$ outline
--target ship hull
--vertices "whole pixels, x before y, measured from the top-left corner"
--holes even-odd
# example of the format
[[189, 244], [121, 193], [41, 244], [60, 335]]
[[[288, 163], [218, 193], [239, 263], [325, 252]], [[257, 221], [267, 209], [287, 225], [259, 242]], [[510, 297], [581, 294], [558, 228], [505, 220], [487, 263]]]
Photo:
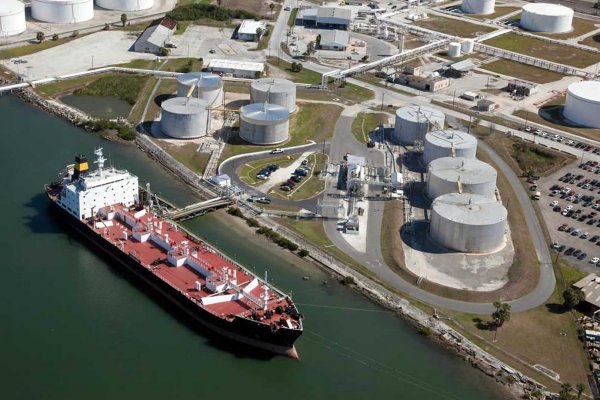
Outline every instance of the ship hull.
[[273, 331], [269, 325], [252, 320], [236, 317], [232, 320], [228, 320], [215, 315], [200, 307], [179, 293], [168, 284], [142, 265], [136, 260], [109, 243], [86, 224], [76, 219], [59, 206], [50, 198], [54, 210], [59, 213], [61, 219], [67, 221], [69, 225], [90, 243], [102, 250], [105, 254], [118, 262], [171, 302], [175, 304], [196, 322], [211, 330], [220, 336], [264, 350], [297, 359], [298, 355], [294, 346], [294, 341], [302, 334], [301, 330], [283, 328]]

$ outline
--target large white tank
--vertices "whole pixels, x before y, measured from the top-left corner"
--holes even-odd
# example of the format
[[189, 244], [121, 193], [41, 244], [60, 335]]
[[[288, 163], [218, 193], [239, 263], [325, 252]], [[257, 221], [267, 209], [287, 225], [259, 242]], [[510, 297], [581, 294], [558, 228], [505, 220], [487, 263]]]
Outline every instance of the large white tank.
[[223, 87], [222, 78], [218, 75], [210, 73], [198, 72], [192, 72], [177, 76], [177, 93], [178, 97], [186, 97], [193, 86], [194, 88], [192, 96], [200, 99], [206, 101], [209, 106], [219, 106], [223, 104]]
[[96, 0], [96, 4], [100, 7], [111, 10], [124, 11], [136, 11], [145, 10], [154, 7], [154, 0]]
[[31, 0], [31, 7], [32, 17], [36, 20], [53, 23], [77, 23], [89, 20], [94, 17], [94, 7], [93, 0]]
[[287, 108], [291, 114], [296, 108], [296, 85], [292, 82], [288, 80], [280, 78], [263, 78], [253, 81], [250, 87], [251, 103], [266, 103], [279, 105]]
[[434, 131], [425, 135], [423, 160], [426, 166], [433, 160], [444, 157], [461, 157], [471, 159], [476, 158], [477, 141], [475, 137], [462, 131], [448, 129], [441, 131]]
[[23, 3], [17, 0], [4, 0], [0, 2], [0, 37], [20, 34], [26, 30], [25, 8]]
[[206, 135], [208, 127], [208, 115], [207, 104], [205, 101], [195, 98], [176, 97], [164, 101], [161, 106], [161, 129], [163, 133], [174, 138], [189, 139], [200, 137]]
[[423, 141], [426, 134], [431, 130], [438, 130], [444, 128], [445, 120], [445, 116], [443, 112], [433, 107], [412, 105], [398, 108], [396, 112], [395, 125], [394, 131], [392, 135], [392, 141], [397, 144], [401, 144], [414, 145], [417, 140]]
[[523, 5], [520, 22], [521, 27], [528, 30], [537, 32], [560, 33], [572, 30], [572, 22], [574, 13], [572, 9], [558, 4], [537, 3]]
[[250, 143], [260, 145], [268, 145], [277, 144], [283, 142], [289, 138], [289, 112], [287, 108], [279, 105], [264, 103], [254, 103], [242, 107], [240, 115], [240, 137], [244, 140]]
[[495, 0], [463, 0], [461, 7], [462, 11], [469, 14], [473, 14], [486, 15], [494, 13], [495, 7]]
[[456, 192], [463, 193], [478, 194], [490, 199], [494, 199], [497, 177], [497, 173], [495, 169], [487, 163], [474, 159], [470, 159], [459, 157], [454, 158], [450, 157], [443, 157], [432, 161], [428, 167], [427, 192], [430, 199], [434, 199], [444, 194]]
[[570, 84], [568, 87], [566, 101], [563, 113], [566, 118], [577, 124], [594, 128], [600, 128], [600, 82], [596, 81], [583, 81]]
[[464, 54], [469, 54], [473, 52], [474, 50], [474, 40], [470, 39], [465, 39], [461, 44], [461, 53]]
[[450, 193], [438, 197], [433, 201], [429, 233], [432, 239], [445, 247], [456, 251], [470, 253], [487, 253], [501, 249], [505, 243], [505, 235], [507, 220], [507, 210], [501, 203], [476, 194], [468, 194]]
[[457, 42], [450, 42], [448, 46], [447, 56], [451, 57], [459, 57], [461, 53], [461, 43]]

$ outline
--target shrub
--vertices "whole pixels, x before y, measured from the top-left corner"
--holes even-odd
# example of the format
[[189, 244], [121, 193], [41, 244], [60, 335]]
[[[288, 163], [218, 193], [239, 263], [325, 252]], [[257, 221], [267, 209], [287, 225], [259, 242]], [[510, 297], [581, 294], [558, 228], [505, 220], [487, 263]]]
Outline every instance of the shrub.
[[55, 33], [55, 34], [52, 35], [52, 39], [53, 41], [57, 41], [59, 39], [59, 35]]
[[239, 217], [243, 217], [243, 215], [240, 209], [236, 207], [230, 207], [227, 209], [227, 213], [231, 215]]
[[247, 225], [251, 227], [259, 227], [260, 225], [257, 220], [253, 218], [250, 218], [246, 220]]
[[122, 139], [127, 141], [131, 141], [135, 140], [136, 136], [136, 134], [135, 130], [131, 127], [127, 125], [120, 125], [118, 129], [118, 137]]
[[168, 48], [162, 47], [159, 50], [159, 54], [164, 57], [168, 56], [170, 54], [170, 50]]
[[432, 331], [430, 327], [424, 326], [419, 329], [418, 333], [424, 336], [430, 336], [432, 333]]
[[110, 24], [106, 23], [105, 24], [103, 30], [106, 31], [110, 30]]
[[259, 16], [254, 13], [240, 9], [230, 9], [211, 4], [194, 3], [176, 7], [166, 15], [178, 21], [192, 21], [204, 18], [206, 18], [218, 21], [228, 21], [232, 19], [259, 19]]
[[303, 258], [309, 255], [310, 254], [308, 250], [304, 249], [300, 249], [300, 251], [298, 253], [299, 256]]
[[346, 276], [340, 280], [340, 284], [341, 283], [344, 285], [351, 285], [355, 284], [355, 281], [353, 277], [351, 276]]

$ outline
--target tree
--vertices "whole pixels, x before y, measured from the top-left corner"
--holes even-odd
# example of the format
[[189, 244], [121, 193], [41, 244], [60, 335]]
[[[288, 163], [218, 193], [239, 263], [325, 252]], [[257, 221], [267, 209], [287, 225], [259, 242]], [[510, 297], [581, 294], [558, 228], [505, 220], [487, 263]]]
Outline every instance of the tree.
[[59, 35], [55, 33], [55, 34], [52, 35], [52, 39], [53, 41], [57, 41], [59, 39]]
[[45, 38], [45, 34], [42, 32], [40, 31], [36, 33], [36, 39], [37, 39], [39, 43], [43, 42]]
[[110, 24], [106, 23], [105, 24], [103, 30], [106, 31], [110, 30]]
[[260, 27], [259, 26], [256, 30], [257, 40], [258, 41], [260, 40], [261, 36], [263, 33], [263, 29]]
[[127, 15], [124, 13], [122, 14], [121, 15], [120, 20], [122, 23], [123, 27], [125, 27], [125, 25], [128, 19]]
[[308, 43], [306, 50], [306, 55], [310, 56], [311, 55], [315, 52], [315, 43], [316, 42], [312, 41]]
[[577, 288], [569, 287], [563, 291], [564, 307], [569, 310], [575, 307], [581, 303], [585, 298], [585, 294], [581, 290]]
[[309, 255], [310, 254], [308, 250], [304, 249], [301, 249], [298, 253], [298, 255], [302, 258], [303, 258]]
[[318, 34], [315, 41], [316, 43], [316, 47], [319, 48], [320, 48], [321, 36], [321, 34]]
[[271, 3], [270, 2], [269, 7], [271, 14], [271, 21], [273, 18], [273, 12], [275, 5], [274, 3]]
[[581, 383], [579, 383], [578, 385], [577, 383], [575, 390], [576, 388], [577, 394], [577, 400], [581, 400], [580, 399], [585, 389], [585, 385]]
[[162, 47], [159, 50], [159, 54], [164, 57], [168, 56], [170, 52], [170, 50], [168, 48]]
[[495, 332], [494, 341], [496, 338], [497, 332], [500, 327], [506, 322], [510, 320], [511, 316], [511, 305], [507, 303], [495, 302], [493, 304], [496, 310], [491, 314], [494, 319], [495, 328]]
[[564, 383], [561, 385], [561, 389], [559, 393], [559, 399], [562, 400], [574, 400], [575, 398], [574, 394], [573, 393], [573, 388], [571, 384], [569, 383]]

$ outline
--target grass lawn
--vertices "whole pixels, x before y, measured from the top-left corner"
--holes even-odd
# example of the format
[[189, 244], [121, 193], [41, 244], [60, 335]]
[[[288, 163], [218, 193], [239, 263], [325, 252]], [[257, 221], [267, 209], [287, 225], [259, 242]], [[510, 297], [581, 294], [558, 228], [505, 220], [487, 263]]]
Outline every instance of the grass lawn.
[[595, 23], [589, 20], [581, 18], [574, 17], [572, 25], [574, 30], [564, 33], [559, 33], [555, 34], [539, 32], [531, 32], [537, 35], [544, 36], [549, 38], [560, 39], [568, 39], [578, 37], [594, 30], [598, 28]]
[[148, 80], [148, 76], [139, 76], [127, 74], [108, 74], [101, 77], [81, 88], [75, 91], [75, 95], [108, 96], [115, 96], [131, 105], [135, 104], [138, 98], [140, 92]]
[[147, 103], [150, 100], [150, 96], [158, 80], [157, 78], [152, 77], [146, 81], [146, 83], [140, 92], [138, 98], [129, 115], [128, 120], [135, 124], [139, 123], [141, 119]]
[[[557, 129], [576, 135], [590, 139], [597, 140], [600, 134], [600, 129], [580, 127], [564, 124], [555, 123], [543, 118], [537, 113], [524, 110], [517, 110], [512, 114], [527, 120], [527, 121]], [[562, 111], [562, 106], [551, 106], [546, 110], [550, 114], [555, 114], [559, 118]], [[543, 110], [545, 106], [540, 109]]]
[[[160, 106], [162, 102], [167, 99], [170, 95], [175, 93], [177, 86], [176, 80], [172, 79], [163, 79], [159, 85], [156, 91], [154, 99], [150, 99], [151, 102], [148, 108], [146, 116], [144, 121], [153, 121], [159, 116], [160, 112]], [[144, 103], [141, 107], [145, 107]]]
[[322, 74], [309, 69], [305, 68], [298, 72], [292, 72], [291, 65], [292, 64], [277, 57], [268, 57], [267, 62], [268, 64], [286, 72], [289, 76], [289, 79], [295, 82], [310, 84], [321, 84], [322, 78]]
[[[328, 158], [326, 154], [320, 153], [314, 153], [308, 156], [309, 165], [312, 165], [312, 170], [308, 177], [306, 178], [294, 188], [289, 199], [294, 201], [298, 201], [315, 197], [323, 191], [325, 187], [325, 180], [321, 179], [321, 175], [325, 168]], [[283, 195], [286, 192], [281, 191]]]
[[111, 26], [111, 30], [123, 31], [132, 32], [141, 32], [145, 30], [149, 25], [149, 22], [145, 22], [133, 24], [127, 24], [127, 21], [125, 26], [124, 26], [120, 23], [116, 26]]
[[469, 15], [470, 17], [478, 19], [489, 19], [491, 20], [499, 18], [503, 16], [514, 12], [521, 9], [519, 8], [521, 7], [514, 7], [510, 6], [502, 7], [496, 6], [495, 11], [494, 13], [486, 15]]
[[8, 49], [0, 50], [0, 59], [7, 59], [25, 56], [36, 53], [40, 51], [48, 49], [64, 44], [81, 37], [85, 35], [77, 35], [79, 36], [62, 38], [57, 40], [51, 40], [50, 38], [46, 38], [46, 40], [41, 43], [37, 43]]
[[549, 61], [560, 63], [580, 68], [584, 68], [598, 62], [598, 54], [556, 43], [551, 43], [536, 38], [509, 33], [484, 41], [485, 44], [510, 51], [548, 60]]
[[177, 160], [198, 174], [202, 175], [206, 167], [210, 157], [210, 153], [204, 153], [195, 151], [199, 145], [192, 143], [181, 145], [173, 145], [161, 140], [155, 140], [156, 143]]
[[379, 126], [381, 124], [386, 124], [388, 121], [388, 114], [382, 113], [372, 113], [360, 112], [354, 120], [352, 124], [352, 132], [355, 137], [359, 142], [363, 143], [367, 143], [369, 140], [369, 133]]
[[590, 46], [595, 48], [600, 49], [600, 32], [596, 34], [592, 35], [583, 40], [578, 43], [580, 44]]
[[494, 31], [495, 29], [487, 26], [466, 22], [458, 19], [435, 16], [424, 20], [415, 21], [414, 24], [421, 27], [439, 32], [466, 38], [471, 38], [476, 37], [480, 33], [488, 33]]
[[299, 157], [301, 153], [289, 154], [291, 155], [269, 157], [258, 161], [247, 163], [239, 167], [236, 172], [239, 178], [247, 184], [254, 185], [264, 182], [260, 180], [256, 179], [256, 174], [263, 168], [271, 164], [276, 164], [283, 168], [287, 167]]
[[485, 64], [480, 67], [482, 69], [487, 70], [508, 76], [518, 76], [519, 79], [523, 79], [535, 83], [543, 84], [556, 81], [565, 77], [562, 74], [555, 72], [505, 59], [501, 59]]
[[169, 59], [161, 69], [161, 70], [166, 71], [181, 72], [185, 73], [194, 71], [195, 72], [201, 70], [203, 66], [203, 62], [201, 59], [193, 58], [176, 58], [172, 59]]
[[287, 25], [290, 27], [295, 25], [296, 15], [297, 17], [298, 8], [293, 8], [290, 13], [290, 15], [288, 19]]
[[341, 113], [343, 108], [337, 105], [330, 104], [308, 103], [301, 103], [297, 112], [290, 117], [290, 139], [287, 143], [270, 146], [264, 146], [250, 145], [243, 141], [237, 136], [231, 137], [221, 155], [220, 162], [234, 155], [248, 153], [280, 147], [287, 147], [306, 144], [308, 140], [312, 140], [318, 143], [323, 142], [332, 137], [334, 130], [335, 124]]

